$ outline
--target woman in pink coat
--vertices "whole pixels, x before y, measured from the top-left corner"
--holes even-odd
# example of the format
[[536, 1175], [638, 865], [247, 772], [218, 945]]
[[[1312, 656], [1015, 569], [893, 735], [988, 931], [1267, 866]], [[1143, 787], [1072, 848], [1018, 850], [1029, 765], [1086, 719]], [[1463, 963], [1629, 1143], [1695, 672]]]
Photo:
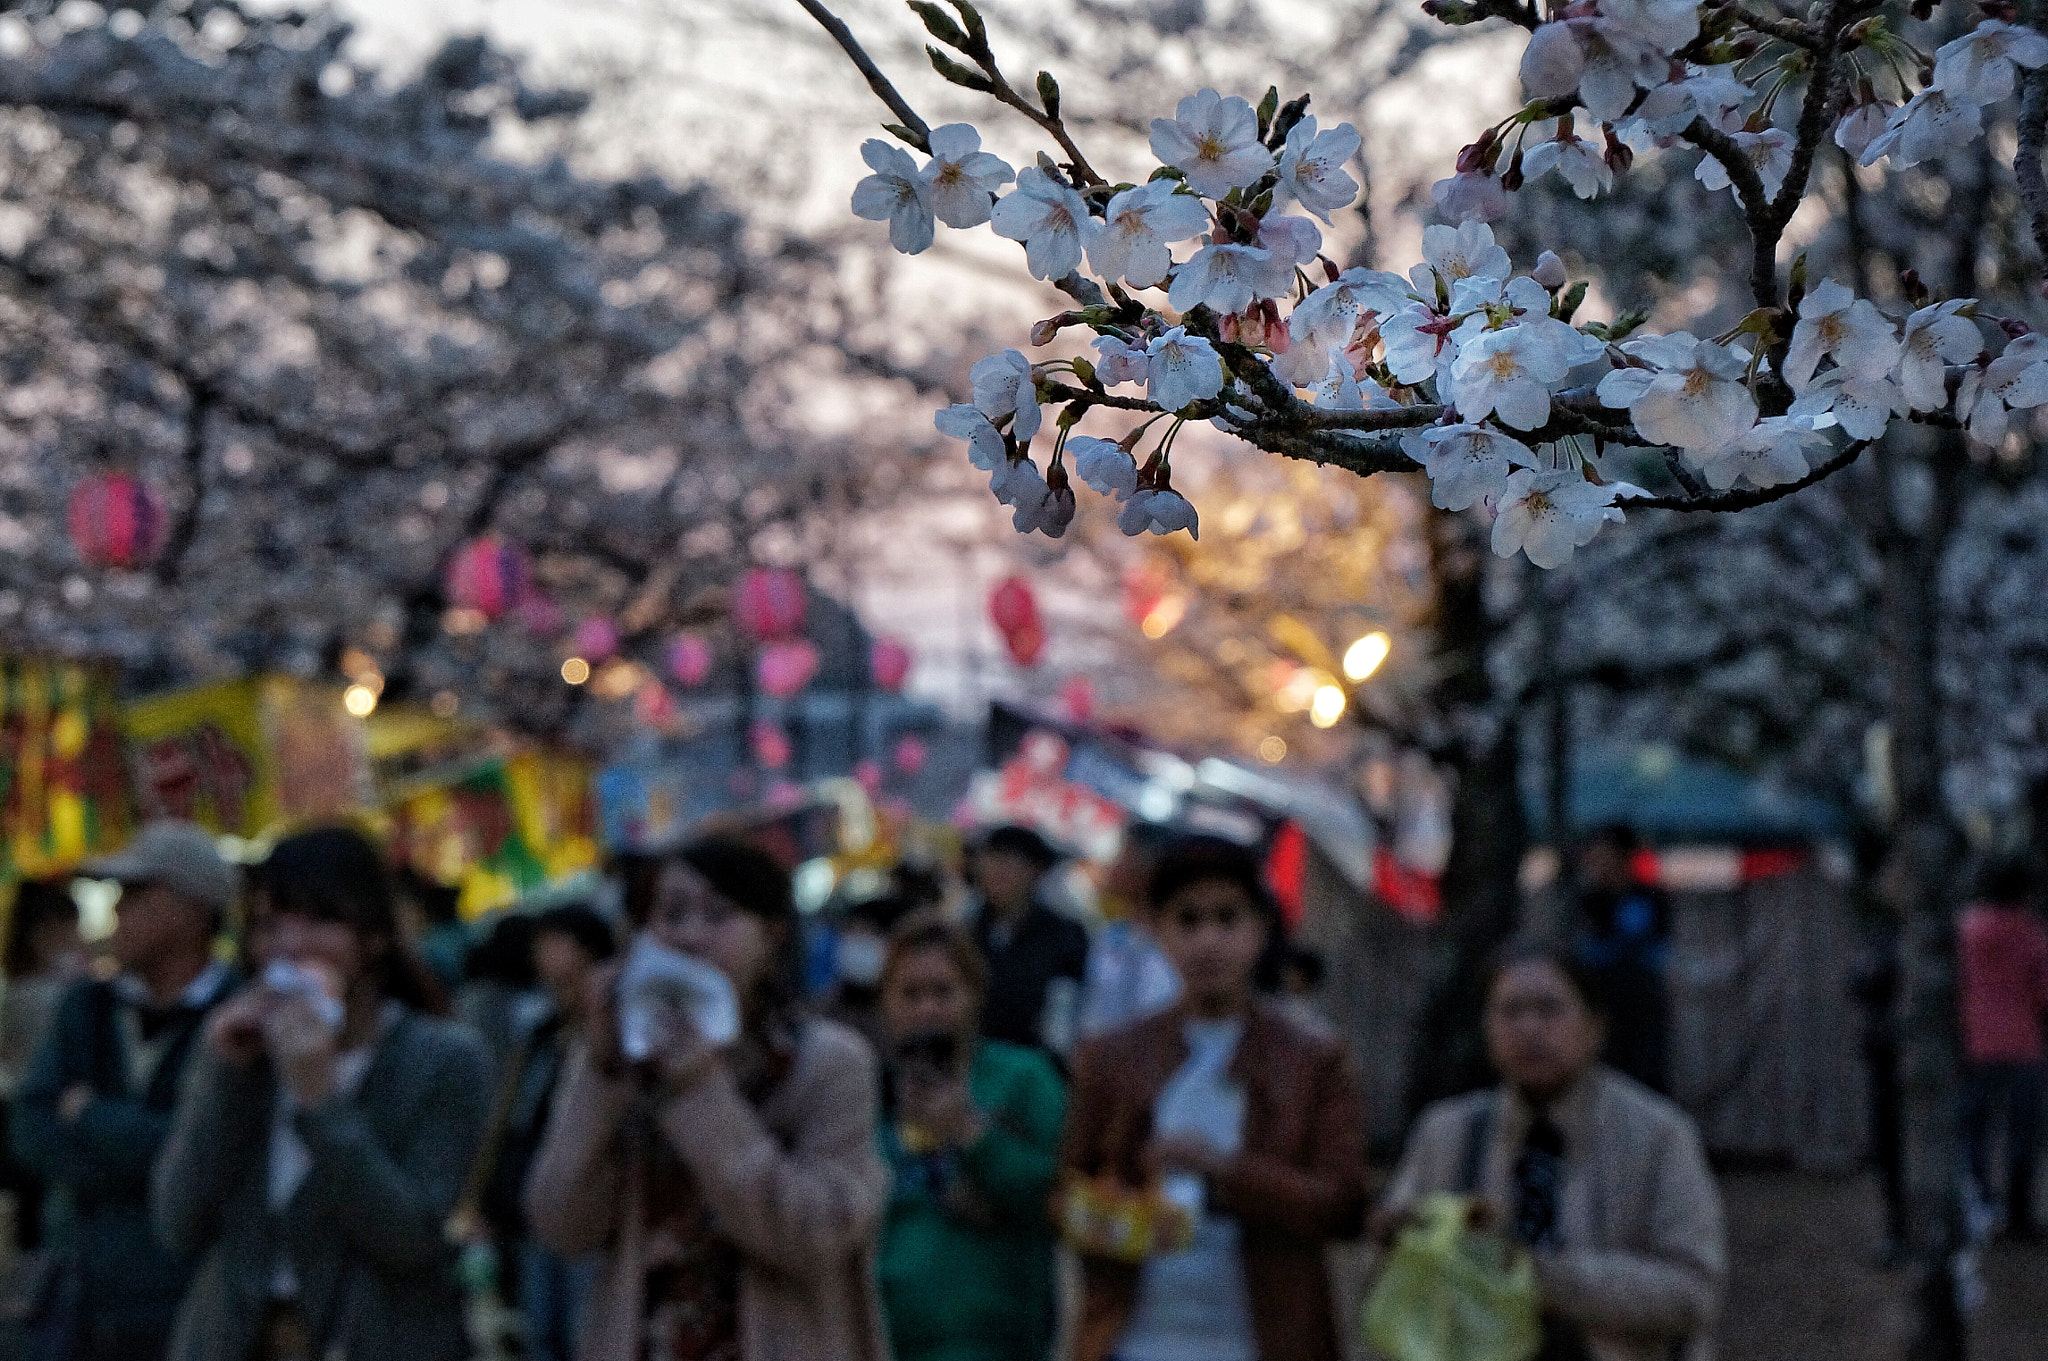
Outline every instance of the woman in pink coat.
[[558, 1253], [605, 1252], [606, 1267], [586, 1316], [579, 1348], [581, 1361], [881, 1361], [885, 1356], [872, 1264], [888, 1176], [872, 1144], [877, 1104], [875, 1064], [864, 1042], [846, 1028], [802, 1014], [794, 1003], [796, 923], [787, 876], [763, 853], [735, 839], [711, 838], [694, 843], [662, 865], [645, 931], [659, 943], [717, 966], [742, 1000], [742, 1035], [729, 1046], [711, 1046], [680, 1011], [662, 1009], [650, 1058], [629, 1064], [619, 1049], [613, 974], [601, 986], [528, 1181], [524, 1203], [535, 1236]]

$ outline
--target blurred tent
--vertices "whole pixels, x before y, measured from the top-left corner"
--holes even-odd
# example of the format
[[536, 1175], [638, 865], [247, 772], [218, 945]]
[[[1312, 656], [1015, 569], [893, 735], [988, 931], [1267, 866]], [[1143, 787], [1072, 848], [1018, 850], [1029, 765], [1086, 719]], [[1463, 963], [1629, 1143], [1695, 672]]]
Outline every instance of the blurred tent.
[[[1846, 837], [1850, 818], [1842, 806], [1813, 795], [1790, 791], [1717, 762], [1660, 745], [1627, 746], [1598, 742], [1577, 747], [1570, 754], [1566, 829], [1575, 837], [1608, 825], [1628, 825], [1650, 843], [1731, 843], [1741, 845], [1808, 842]], [[1535, 763], [1524, 763], [1522, 792], [1534, 839], [1546, 839], [1550, 812], [1544, 794], [1545, 771]]]

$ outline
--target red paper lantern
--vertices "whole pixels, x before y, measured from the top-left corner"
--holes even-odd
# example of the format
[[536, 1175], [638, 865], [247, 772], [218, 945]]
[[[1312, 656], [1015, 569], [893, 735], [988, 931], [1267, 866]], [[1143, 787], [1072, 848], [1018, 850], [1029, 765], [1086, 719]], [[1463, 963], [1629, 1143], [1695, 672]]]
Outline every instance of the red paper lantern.
[[907, 776], [914, 776], [923, 770], [929, 755], [925, 743], [916, 735], [905, 735], [899, 739], [894, 748], [893, 761], [898, 772]]
[[667, 687], [649, 677], [636, 691], [634, 703], [636, 719], [644, 726], [665, 731], [674, 726], [678, 717], [677, 705]]
[[820, 661], [817, 649], [807, 641], [773, 643], [763, 650], [757, 661], [756, 670], [757, 681], [764, 692], [778, 699], [786, 699], [801, 691], [816, 674]]
[[766, 769], [778, 770], [787, 765], [793, 754], [790, 740], [780, 727], [766, 720], [756, 720], [749, 728], [750, 745], [757, 763]]
[[524, 550], [492, 533], [463, 544], [449, 561], [444, 580], [445, 596], [454, 607], [475, 611], [488, 620], [496, 620], [525, 603], [531, 591], [530, 569]]
[[732, 611], [741, 628], [754, 639], [764, 641], [786, 638], [799, 633], [804, 626], [807, 604], [804, 580], [793, 570], [755, 568], [743, 574], [734, 588]]
[[998, 583], [991, 594], [989, 602], [990, 619], [1000, 633], [1014, 664], [1027, 668], [1035, 665], [1043, 652], [1045, 636], [1034, 593], [1028, 581], [1019, 576], [1011, 576]]
[[870, 666], [874, 684], [881, 689], [892, 693], [901, 691], [912, 665], [912, 655], [904, 644], [894, 638], [879, 638], [871, 646]]
[[84, 561], [101, 568], [132, 569], [147, 564], [164, 547], [168, 526], [161, 498], [141, 479], [128, 473], [101, 473], [86, 478], [73, 490], [68, 509], [69, 536]]
[[591, 616], [583, 619], [576, 628], [573, 641], [576, 653], [592, 663], [607, 661], [618, 653], [620, 641], [618, 630], [609, 620], [599, 616]]
[[666, 661], [670, 675], [683, 686], [693, 688], [701, 684], [709, 677], [714, 661], [714, 652], [708, 641], [693, 632], [676, 635], [667, 648]]
[[1167, 570], [1157, 561], [1145, 560], [1131, 564], [1123, 574], [1121, 584], [1122, 610], [1132, 624], [1142, 624], [1164, 600], [1171, 586]]

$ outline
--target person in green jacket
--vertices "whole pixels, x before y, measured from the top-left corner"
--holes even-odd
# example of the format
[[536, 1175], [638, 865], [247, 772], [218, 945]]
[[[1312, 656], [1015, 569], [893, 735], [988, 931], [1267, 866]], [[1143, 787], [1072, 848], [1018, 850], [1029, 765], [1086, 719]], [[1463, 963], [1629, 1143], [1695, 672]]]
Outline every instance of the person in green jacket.
[[882, 1017], [888, 1042], [886, 1095], [877, 1139], [894, 1178], [882, 1240], [878, 1275], [896, 1361], [1046, 1361], [1055, 1328], [1054, 1232], [1047, 1210], [1066, 1107], [1065, 1084], [1042, 1052], [976, 1036], [987, 976], [980, 953], [967, 931], [936, 913], [919, 913], [900, 923], [892, 934], [881, 984]]

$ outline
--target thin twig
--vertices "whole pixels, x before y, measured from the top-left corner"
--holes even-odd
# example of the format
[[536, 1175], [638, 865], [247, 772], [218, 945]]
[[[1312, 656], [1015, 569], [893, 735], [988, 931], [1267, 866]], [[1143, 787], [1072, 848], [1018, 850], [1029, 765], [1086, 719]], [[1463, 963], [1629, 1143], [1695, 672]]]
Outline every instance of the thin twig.
[[930, 155], [929, 125], [917, 114], [861, 46], [844, 23], [818, 0], [796, 0], [830, 34], [864, 76], [870, 88], [885, 104], [901, 125], [916, 135], [918, 148]]
[[[2044, 175], [2044, 151], [2048, 151], [2048, 67], [2036, 67], [2024, 73], [2023, 91], [2017, 123], [2017, 145], [2014, 168], [2018, 188], [2027, 212], [2033, 241], [2044, 259], [2048, 259], [2048, 175]], [[2039, 25], [2041, 4], [2028, 4], [2027, 23]]]
[[1847, 445], [1837, 454], [1796, 481], [1772, 487], [1734, 490], [1702, 496], [1646, 496], [1621, 499], [1615, 504], [1630, 509], [1665, 509], [1694, 512], [1728, 512], [1744, 510], [1783, 499], [1819, 482], [1850, 466], [1872, 442], [1858, 439]]

